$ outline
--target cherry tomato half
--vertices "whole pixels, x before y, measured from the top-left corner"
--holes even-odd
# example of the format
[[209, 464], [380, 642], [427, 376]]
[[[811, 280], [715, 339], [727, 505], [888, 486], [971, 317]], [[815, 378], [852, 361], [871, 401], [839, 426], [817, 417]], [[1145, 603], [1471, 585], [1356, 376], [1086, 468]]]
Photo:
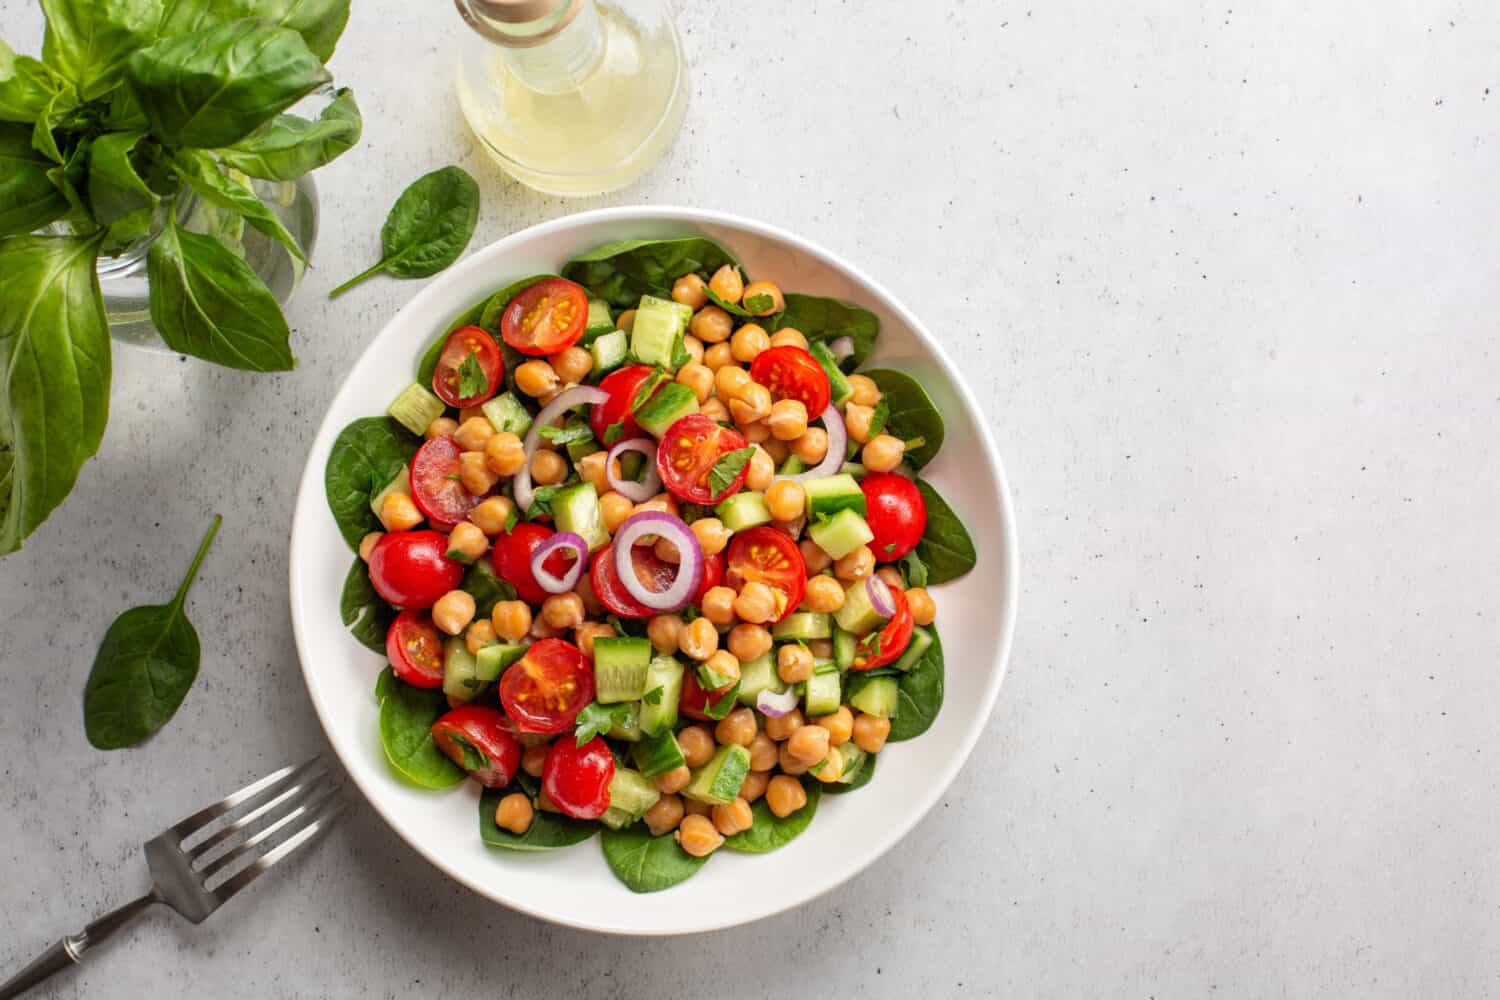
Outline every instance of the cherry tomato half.
[[709, 714], [709, 706], [731, 696], [734, 689], [733, 683], [724, 689], [709, 691], [703, 688], [697, 679], [696, 670], [690, 666], [684, 674], [683, 685], [679, 701], [680, 712], [689, 718], [701, 721], [714, 721], [713, 716]]
[[701, 607], [704, 597], [708, 591], [721, 584], [725, 573], [726, 561], [723, 551], [705, 557], [703, 582], [693, 598], [693, 604]]
[[[601, 404], [595, 404], [590, 409], [589, 419], [595, 438], [607, 447], [619, 442], [641, 436], [643, 432], [632, 416], [635, 398], [641, 386], [654, 370], [650, 365], [631, 365], [611, 373], [600, 382], [598, 388], [610, 394], [609, 400]], [[607, 429], [615, 423], [622, 423], [622, 432], [614, 441], [606, 441]]]
[[501, 322], [501, 334], [506, 344], [522, 354], [540, 356], [555, 354], [575, 344], [581, 337], [586, 327], [588, 311], [587, 292], [580, 286], [561, 277], [539, 281], [518, 293], [503, 311]]
[[410, 468], [411, 495], [414, 502], [436, 529], [449, 530], [466, 519], [482, 499], [469, 493], [459, 479], [461, 448], [452, 436], [441, 436], [428, 441], [419, 448], [412, 460]]
[[[594, 554], [590, 567], [590, 583], [600, 602], [611, 612], [623, 618], [648, 618], [658, 612], [637, 601], [626, 589], [616, 570], [613, 553], [614, 547], [611, 543]], [[637, 577], [648, 590], [658, 592], [668, 590], [679, 568], [656, 557], [652, 546], [638, 545], [632, 548], [632, 561]]]
[[907, 477], [894, 473], [868, 473], [860, 484], [866, 498], [867, 513], [866, 520], [875, 537], [869, 546], [879, 562], [898, 561], [916, 547], [925, 533], [927, 518], [925, 501], [915, 483]]
[[462, 565], [446, 558], [448, 539], [444, 534], [429, 529], [384, 534], [371, 551], [368, 567], [372, 585], [378, 594], [389, 603], [401, 608], [429, 609], [440, 597], [459, 586], [465, 569]]
[[[497, 393], [504, 377], [504, 363], [500, 350], [493, 337], [484, 328], [477, 326], [465, 326], [454, 331], [445, 341], [433, 375], [432, 388], [445, 404], [456, 408], [473, 407], [485, 402]], [[481, 388], [476, 382], [468, 387], [473, 391], [463, 394], [464, 381], [482, 379], [484, 384]], [[471, 356], [476, 360], [477, 372], [472, 366], [466, 371], [465, 366]]]
[[740, 489], [748, 475], [749, 465], [745, 464], [727, 487], [715, 493], [711, 483], [711, 472], [718, 460], [727, 453], [747, 447], [747, 439], [737, 431], [721, 426], [706, 414], [694, 413], [681, 418], [671, 425], [659, 443], [656, 460], [658, 471], [667, 489], [679, 499], [706, 505], [717, 504]]
[[818, 418], [828, 407], [831, 397], [831, 389], [827, 374], [819, 363], [805, 350], [791, 344], [768, 349], [757, 356], [751, 365], [751, 375], [754, 382], [766, 386], [774, 399], [794, 399], [804, 403], [810, 420]]
[[578, 714], [594, 697], [595, 689], [592, 669], [577, 646], [560, 639], [550, 638], [534, 642], [520, 660], [506, 670], [500, 681], [499, 694], [506, 711], [522, 733], [558, 733], [571, 728]]
[[436, 747], [485, 787], [502, 788], [509, 784], [519, 768], [521, 752], [518, 740], [510, 729], [509, 719], [495, 708], [478, 705], [462, 705], [441, 716], [430, 728]]
[[562, 814], [578, 819], [591, 820], [602, 816], [610, 804], [609, 786], [615, 773], [614, 757], [601, 737], [595, 736], [580, 747], [572, 737], [558, 739], [547, 753], [542, 778], [542, 789]]
[[[879, 632], [865, 637], [857, 643], [851, 669], [870, 670], [895, 661], [907, 648], [912, 638], [914, 622], [904, 591], [892, 586], [890, 590], [896, 607], [896, 613]], [[875, 644], [878, 635], [878, 648]]]
[[444, 654], [442, 637], [427, 611], [408, 609], [397, 615], [388, 629], [386, 644], [387, 657], [397, 678], [415, 687], [426, 688], [440, 688], [444, 678]]
[[[536, 522], [519, 522], [508, 534], [502, 533], [494, 539], [490, 559], [496, 574], [513, 585], [519, 598], [533, 605], [541, 605], [549, 595], [536, 580], [531, 568], [533, 551], [554, 533], [551, 528]], [[549, 556], [544, 564], [547, 570], [560, 577], [566, 574], [570, 564], [567, 553], [561, 549]]]
[[778, 612], [776, 620], [780, 621], [795, 611], [804, 597], [807, 575], [805, 562], [797, 545], [787, 534], [773, 527], [763, 525], [734, 534], [727, 549], [726, 585], [738, 591], [748, 582], [759, 582], [768, 586], [776, 597]]

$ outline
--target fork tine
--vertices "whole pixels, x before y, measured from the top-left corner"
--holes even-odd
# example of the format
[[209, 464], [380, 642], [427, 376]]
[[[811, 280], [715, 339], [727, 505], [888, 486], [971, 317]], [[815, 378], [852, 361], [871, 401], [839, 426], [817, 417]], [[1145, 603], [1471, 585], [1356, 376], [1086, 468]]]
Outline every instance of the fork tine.
[[217, 802], [204, 808], [175, 824], [167, 832], [183, 839], [200, 830], [211, 821], [244, 804], [259, 795], [267, 792], [321, 761], [319, 757], [315, 756], [299, 765], [288, 765], [258, 780]]
[[218, 906], [244, 888], [265, 872], [302, 846], [313, 842], [329, 828], [346, 806], [345, 800], [340, 797], [326, 802], [316, 813], [310, 816], [300, 829], [274, 848], [239, 872], [208, 892]]
[[277, 791], [275, 796], [257, 806], [249, 812], [229, 823], [217, 832], [184, 851], [190, 856], [195, 864], [205, 862], [216, 848], [299, 795], [303, 795], [318, 781], [325, 777], [328, 771], [319, 764], [304, 775], [296, 775], [297, 780], [284, 789], [266, 789], [261, 796]]
[[205, 866], [200, 873], [200, 879], [206, 885], [213, 876], [222, 872], [249, 856], [258, 845], [275, 835], [278, 831], [299, 817], [313, 812], [339, 790], [329, 783], [320, 789], [307, 788], [297, 801], [291, 802], [292, 808], [263, 828], [256, 831], [235, 847]]

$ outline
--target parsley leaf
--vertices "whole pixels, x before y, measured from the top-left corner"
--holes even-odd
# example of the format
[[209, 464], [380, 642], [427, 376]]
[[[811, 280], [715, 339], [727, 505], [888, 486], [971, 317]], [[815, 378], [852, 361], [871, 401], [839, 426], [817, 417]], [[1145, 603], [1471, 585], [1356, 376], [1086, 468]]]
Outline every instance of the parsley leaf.
[[487, 755], [463, 736], [450, 731], [448, 735], [457, 746], [461, 748], [463, 757], [462, 767], [467, 771], [475, 771], [487, 769], [490, 765], [490, 761]]
[[507, 514], [503, 532], [508, 535], [511, 533], [520, 520], [520, 514], [518, 509], [513, 503]]
[[623, 436], [624, 428], [623, 421], [619, 421], [608, 425], [604, 433], [603, 444], [606, 446], [612, 446], [620, 441]]
[[926, 587], [928, 582], [928, 568], [915, 549], [905, 555], [900, 562], [901, 571], [908, 587]]
[[489, 388], [489, 380], [485, 374], [479, 360], [477, 352], [470, 351], [459, 366], [456, 373], [458, 377], [458, 394], [461, 400], [484, 394]]
[[643, 704], [655, 706], [661, 704], [664, 696], [664, 687], [659, 685], [646, 692], [642, 699]]
[[576, 745], [582, 746], [595, 736], [607, 733], [617, 725], [623, 726], [628, 725], [630, 720], [630, 703], [621, 703], [613, 705], [604, 705], [594, 702], [584, 707], [576, 718]]
[[563, 487], [557, 486], [544, 486], [535, 490], [531, 507], [527, 510], [526, 515], [527, 520], [534, 520], [543, 515], [552, 515], [551, 502]]
[[755, 453], [754, 445], [726, 453], [720, 457], [711, 470], [709, 478], [711, 495], [716, 497], [730, 489]]
[[697, 665], [696, 674], [699, 683], [706, 692], [717, 692], [733, 684], [736, 679], [722, 674], [710, 666], [706, 661]]
[[872, 439], [884, 430], [889, 419], [890, 411], [890, 405], [888, 400], [882, 397], [877, 403], [870, 421], [867, 439]]
[[674, 343], [673, 352], [671, 361], [673, 369], [680, 369], [692, 360], [692, 356], [686, 348], [683, 338], [679, 336]]
[[769, 294], [761, 293], [747, 297], [743, 301], [744, 308], [753, 314], [758, 315], [771, 311], [774, 306], [774, 299]]
[[657, 390], [669, 377], [667, 371], [658, 365], [643, 381], [638, 388], [631, 404], [631, 412], [635, 413], [639, 411]]
[[539, 435], [555, 445], [562, 445], [592, 439], [592, 431], [587, 423], [579, 422], [571, 422], [561, 427], [551, 426], [545, 426], [538, 428]]

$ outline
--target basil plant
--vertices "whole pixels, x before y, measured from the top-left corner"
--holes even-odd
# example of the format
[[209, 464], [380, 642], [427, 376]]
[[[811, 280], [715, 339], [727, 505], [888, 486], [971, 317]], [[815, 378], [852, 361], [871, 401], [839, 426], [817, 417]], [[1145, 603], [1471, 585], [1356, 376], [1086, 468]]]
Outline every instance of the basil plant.
[[[0, 554], [13, 551], [68, 496], [82, 465], [100, 446], [107, 417], [111, 367], [108, 323], [95, 263], [151, 236], [147, 262], [152, 322], [168, 347], [218, 364], [256, 371], [288, 370], [294, 365], [287, 323], [271, 291], [244, 260], [235, 234], [246, 223], [280, 243], [300, 266], [305, 251], [250, 186], [250, 178], [287, 182], [330, 162], [358, 141], [362, 121], [351, 91], [338, 89], [315, 121], [283, 112], [332, 80], [325, 66], [348, 19], [350, 0], [40, 0], [47, 22], [40, 59], [17, 54], [0, 40]], [[187, 229], [177, 210], [187, 194], [221, 220], [205, 234]]]

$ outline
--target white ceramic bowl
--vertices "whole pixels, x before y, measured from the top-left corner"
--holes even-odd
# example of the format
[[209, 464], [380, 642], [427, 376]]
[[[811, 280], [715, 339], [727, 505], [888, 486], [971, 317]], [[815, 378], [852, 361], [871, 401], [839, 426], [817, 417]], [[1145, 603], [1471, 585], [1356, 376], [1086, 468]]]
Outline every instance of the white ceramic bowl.
[[[930, 332], [883, 288], [839, 257], [782, 230], [738, 217], [693, 209], [634, 207], [585, 212], [532, 227], [479, 251], [426, 286], [377, 335], [333, 399], [309, 455], [295, 511], [289, 556], [292, 622], [308, 688], [328, 737], [353, 779], [374, 807], [409, 844], [435, 865], [478, 893], [532, 915], [574, 927], [607, 932], [658, 935], [706, 931], [753, 921], [801, 904], [848, 880], [893, 847], [941, 797], [972, 750], [998, 695], [1011, 642], [1018, 587], [1017, 552], [1012, 508], [994, 441], [969, 390]], [[603, 860], [598, 839], [549, 853], [517, 854], [486, 847], [479, 837], [475, 783], [441, 793], [407, 787], [389, 772], [379, 743], [373, 685], [384, 660], [351, 638], [339, 620], [338, 597], [352, 558], [326, 505], [323, 468], [338, 431], [356, 418], [379, 413], [410, 382], [423, 349], [463, 310], [513, 279], [558, 268], [571, 257], [612, 240], [705, 234], [731, 249], [753, 275], [774, 279], [788, 289], [845, 298], [876, 312], [883, 326], [873, 362], [909, 371], [923, 383], [944, 415], [947, 439], [939, 456], [923, 471], [966, 521], [981, 557], [973, 573], [936, 590], [940, 633], [946, 655], [946, 700], [929, 732], [883, 751], [875, 780], [854, 794], [824, 797], [814, 821], [800, 837], [771, 857], [720, 852], [689, 881], [666, 891], [638, 896], [616, 881]], [[960, 870], [936, 870], [935, 878], [962, 878]]]

